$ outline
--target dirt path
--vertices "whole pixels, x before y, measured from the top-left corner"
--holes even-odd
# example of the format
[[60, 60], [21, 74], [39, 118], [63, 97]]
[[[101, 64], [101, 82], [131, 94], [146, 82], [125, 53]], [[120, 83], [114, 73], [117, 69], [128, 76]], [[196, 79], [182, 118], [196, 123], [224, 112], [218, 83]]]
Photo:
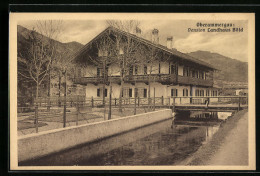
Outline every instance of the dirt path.
[[208, 163], [210, 165], [216, 165], [214, 166], [221, 165], [248, 165], [248, 113], [246, 112], [240, 119], [237, 123], [235, 128], [228, 134], [218, 150], [211, 158]]
[[204, 145], [196, 152], [191, 156], [180, 162], [178, 165], [190, 165], [194, 166], [209, 165], [215, 166], [226, 165], [248, 165], [248, 114], [247, 110], [243, 110], [236, 113], [231, 117], [221, 124], [220, 128], [213, 136], [209, 142]]

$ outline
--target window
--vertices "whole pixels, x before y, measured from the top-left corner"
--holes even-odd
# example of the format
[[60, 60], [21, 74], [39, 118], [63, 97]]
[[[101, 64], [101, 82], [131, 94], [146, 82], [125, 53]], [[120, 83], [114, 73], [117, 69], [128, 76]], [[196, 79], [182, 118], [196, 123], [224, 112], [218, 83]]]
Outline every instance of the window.
[[199, 78], [199, 74], [198, 71], [195, 71], [196, 78]]
[[105, 89], [105, 97], [107, 97], [107, 89]]
[[189, 76], [189, 71], [188, 67], [184, 67], [183, 70], [183, 76]]
[[196, 71], [192, 70], [192, 77], [195, 77], [195, 72]]
[[[97, 97], [103, 97], [103, 88], [98, 88], [97, 91]], [[107, 89], [105, 87], [105, 91], [104, 94], [106, 98], [107, 96]]]
[[130, 66], [129, 73], [129, 75], [133, 75], [133, 66]]
[[99, 68], [97, 68], [97, 75], [98, 77], [101, 76], [101, 69]]
[[161, 70], [160, 65], [160, 61], [159, 64], [159, 71], [158, 71], [160, 75], [160, 68]]
[[200, 96], [204, 96], [204, 90], [200, 90]]
[[212, 96], [217, 96], [217, 91], [212, 90], [214, 91], [212, 91]]
[[204, 72], [202, 70], [201, 74], [201, 78], [204, 79]]
[[171, 90], [171, 97], [177, 97], [178, 95], [178, 89], [174, 88], [172, 89]]
[[133, 89], [129, 88], [129, 97], [132, 97], [132, 90]]
[[198, 90], [195, 91], [195, 96], [200, 96], [200, 91]]
[[97, 92], [97, 97], [100, 97], [100, 89], [98, 87]]
[[171, 74], [175, 74], [175, 66], [173, 65], [171, 65]]
[[135, 75], [138, 75], [138, 66], [136, 64], [135, 69]]
[[206, 96], [209, 96], [210, 92], [209, 90], [206, 90]]
[[147, 96], [147, 89], [145, 87], [143, 97], [146, 98]]
[[147, 66], [144, 66], [144, 75], [147, 75]]
[[188, 89], [186, 88], [184, 89], [183, 90], [183, 96], [189, 96], [188, 93]]

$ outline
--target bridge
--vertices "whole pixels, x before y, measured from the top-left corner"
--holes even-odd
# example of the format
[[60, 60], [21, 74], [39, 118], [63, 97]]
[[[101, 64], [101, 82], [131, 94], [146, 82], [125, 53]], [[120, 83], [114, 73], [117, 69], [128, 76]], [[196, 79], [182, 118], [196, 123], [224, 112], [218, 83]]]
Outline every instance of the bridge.
[[[172, 111], [179, 110], [195, 110], [224, 111], [229, 111], [240, 110], [248, 108], [248, 97], [246, 96], [196, 96], [174, 97], [154, 97], [146, 98], [142, 97], [126, 98], [121, 98], [121, 107], [126, 108], [151, 108], [155, 109], [160, 108], [170, 108], [174, 110]], [[105, 106], [110, 106], [113, 108], [119, 107], [120, 102], [120, 98], [110, 98], [112, 99], [107, 98], [103, 99], [104, 98], [84, 98], [75, 96], [73, 97], [68, 97], [65, 99], [63, 97], [40, 98], [34, 103], [38, 102], [38, 106], [54, 107], [55, 106], [64, 105], [66, 101], [67, 107], [76, 107], [76, 106], [92, 108], [101, 108]]]

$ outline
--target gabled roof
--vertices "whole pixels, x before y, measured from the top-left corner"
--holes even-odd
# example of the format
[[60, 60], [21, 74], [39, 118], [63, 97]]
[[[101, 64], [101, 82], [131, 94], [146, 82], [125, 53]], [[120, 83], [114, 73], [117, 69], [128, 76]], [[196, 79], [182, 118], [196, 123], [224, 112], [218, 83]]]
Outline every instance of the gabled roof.
[[164, 51], [168, 53], [181, 59], [189, 61], [197, 64], [202, 65], [211, 69], [218, 70], [213, 66], [212, 65], [200, 60], [189, 55], [173, 49], [169, 49], [165, 46], [158, 44], [156, 44], [148, 40], [130, 33], [124, 31], [111, 26], [109, 27], [108, 27], [98, 35], [89, 42], [84, 46], [74, 55], [75, 57], [76, 58], [82, 54], [84, 53], [84, 52], [91, 44], [105, 33], [110, 30], [112, 30], [122, 34], [123, 35], [127, 35], [140, 42], [144, 44], [149, 45]]

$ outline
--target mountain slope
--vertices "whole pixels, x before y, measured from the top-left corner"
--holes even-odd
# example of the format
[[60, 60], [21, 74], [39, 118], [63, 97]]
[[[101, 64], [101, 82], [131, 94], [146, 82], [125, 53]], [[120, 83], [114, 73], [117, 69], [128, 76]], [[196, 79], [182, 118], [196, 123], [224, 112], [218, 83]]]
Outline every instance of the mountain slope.
[[[25, 52], [28, 50], [29, 46], [29, 37], [28, 37], [31, 31], [31, 30], [28, 29], [22, 26], [18, 25], [17, 28], [17, 38], [18, 56], [21, 57], [25, 57], [23, 56], [27, 54]], [[55, 43], [57, 47], [57, 52], [60, 53], [67, 51], [69, 51], [72, 53], [74, 53], [80, 50], [83, 45], [77, 42], [73, 41], [74, 42], [64, 43], [54, 40]], [[43, 36], [43, 39], [44, 37], [47, 41], [47, 37]], [[36, 33], [37, 35], [41, 35], [42, 34]]]
[[247, 82], [248, 80], [248, 63], [246, 62], [242, 62], [238, 60], [234, 59], [221, 55], [217, 53], [213, 53], [206, 51], [195, 51], [197, 52], [186, 53], [193, 57], [197, 58], [210, 64], [214, 66], [218, 69], [221, 70], [214, 73], [214, 77], [216, 82]]

